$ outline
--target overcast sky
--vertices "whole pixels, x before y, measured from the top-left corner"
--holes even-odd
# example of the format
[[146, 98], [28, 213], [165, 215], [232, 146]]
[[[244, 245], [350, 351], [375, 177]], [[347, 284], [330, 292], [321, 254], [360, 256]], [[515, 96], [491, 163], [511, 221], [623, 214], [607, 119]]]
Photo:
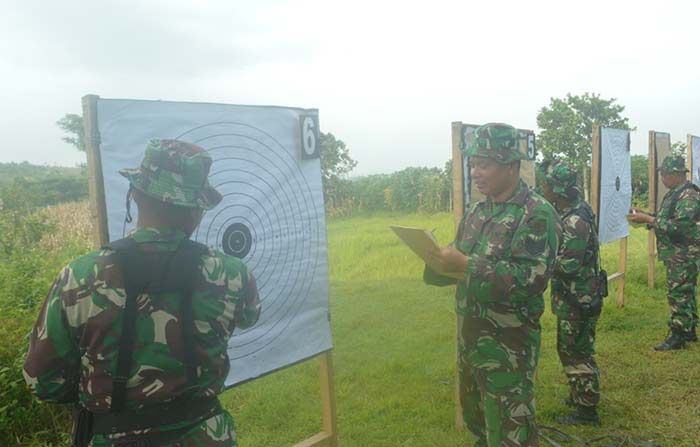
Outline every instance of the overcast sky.
[[457, 121], [476, 123], [498, 121], [536, 130], [536, 112], [553, 97], [591, 92], [618, 99], [636, 130], [632, 139], [634, 153], [647, 153], [648, 130], [669, 131], [673, 141], [686, 141], [686, 133], [700, 134], [700, 3], [689, 1], [479, 1], [406, 1], [260, 0], [76, 1], [0, 0], [0, 141], [0, 160], [73, 166], [85, 157], [60, 139], [63, 134], [54, 123], [66, 113], [81, 113], [81, 96], [92, 92], [106, 98], [154, 99], [294, 106], [320, 109], [321, 128], [345, 141], [358, 164], [355, 175], [394, 171], [407, 166], [442, 166], [450, 156], [450, 122]]

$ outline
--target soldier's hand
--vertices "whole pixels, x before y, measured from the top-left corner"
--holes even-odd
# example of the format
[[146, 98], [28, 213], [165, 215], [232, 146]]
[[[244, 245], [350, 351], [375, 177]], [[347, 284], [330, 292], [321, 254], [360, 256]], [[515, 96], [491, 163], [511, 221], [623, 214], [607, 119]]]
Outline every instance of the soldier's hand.
[[643, 224], [647, 223], [650, 224], [654, 222], [654, 218], [645, 212], [644, 211], [633, 208], [633, 213], [627, 215], [627, 220], [633, 223]]
[[429, 265], [435, 270], [444, 272], [462, 274], [466, 273], [468, 265], [468, 258], [458, 250], [451, 246], [442, 248], [438, 251], [433, 252], [429, 254], [430, 260]]

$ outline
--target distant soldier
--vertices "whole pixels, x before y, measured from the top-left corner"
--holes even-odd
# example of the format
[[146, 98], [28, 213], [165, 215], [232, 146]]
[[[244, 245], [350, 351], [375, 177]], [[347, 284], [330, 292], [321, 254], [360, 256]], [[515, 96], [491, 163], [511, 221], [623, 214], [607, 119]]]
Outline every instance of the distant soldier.
[[673, 155], [665, 157], [659, 170], [664, 184], [669, 190], [663, 198], [658, 216], [635, 209], [628, 219], [635, 223], [645, 223], [648, 229], [654, 229], [657, 240], [657, 249], [659, 257], [664, 263], [667, 273], [668, 301], [671, 308], [671, 314], [669, 322], [670, 335], [654, 348], [659, 351], [674, 350], [684, 348], [687, 342], [697, 342], [696, 327], [698, 323], [696, 296], [697, 277], [700, 260], [700, 189], [685, 178], [687, 170], [682, 156]]
[[[470, 158], [471, 176], [480, 192], [486, 196], [485, 200], [470, 205], [460, 225], [454, 243], [435, 254], [424, 274], [425, 283], [436, 285], [457, 284], [456, 302], [459, 336], [459, 356], [458, 363], [461, 401], [464, 422], [477, 439], [477, 447], [538, 446], [538, 433], [535, 418], [534, 374], [539, 359], [541, 331], [539, 320], [544, 308], [543, 294], [551, 277], [561, 231], [560, 222], [553, 207], [528, 187], [519, 177], [520, 160], [527, 158], [519, 149], [519, 136], [516, 128], [503, 124], [487, 124], [478, 128], [465, 153]], [[449, 272], [451, 276], [462, 276], [459, 280], [439, 275], [435, 271]]]
[[49, 293], [33, 330], [24, 369], [25, 379], [39, 399], [56, 403], [72, 403], [77, 406], [72, 446], [90, 446], [148, 447], [152, 446], [207, 447], [231, 447], [237, 445], [232, 417], [220, 406], [217, 396], [223, 389], [229, 370], [227, 343], [235, 328], [251, 327], [258, 319], [260, 306], [255, 280], [241, 260], [221, 253], [188, 239], [201, 221], [203, 212], [217, 205], [222, 197], [207, 181], [212, 158], [199, 146], [174, 140], [151, 140], [140, 168], [119, 171], [130, 181], [129, 197], [133, 196], [139, 210], [137, 229], [126, 237], [72, 261], [59, 275]]
[[565, 424], [583, 424], [598, 425], [600, 421], [596, 408], [600, 399], [599, 370], [594, 357], [595, 334], [597, 321], [602, 309], [602, 300], [607, 280], [600, 269], [599, 243], [594, 214], [591, 208], [584, 200], [577, 183], [577, 174], [574, 168], [562, 162], [544, 161], [540, 167], [544, 197], [554, 205], [562, 221], [563, 233], [551, 283], [552, 312], [557, 316], [557, 350], [570, 386], [570, 392], [566, 404], [575, 408], [572, 414], [557, 418], [558, 422]]

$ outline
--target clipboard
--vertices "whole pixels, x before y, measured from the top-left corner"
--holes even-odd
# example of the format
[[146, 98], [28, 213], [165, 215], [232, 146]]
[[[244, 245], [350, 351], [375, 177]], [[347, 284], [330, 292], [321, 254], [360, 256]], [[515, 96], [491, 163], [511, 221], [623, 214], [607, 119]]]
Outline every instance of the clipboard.
[[437, 273], [440, 275], [460, 280], [464, 280], [464, 276], [453, 272], [446, 272], [434, 267], [431, 262], [430, 254], [440, 250], [440, 247], [432, 232], [424, 229], [402, 226], [396, 226], [392, 225], [390, 228], [414, 253]]

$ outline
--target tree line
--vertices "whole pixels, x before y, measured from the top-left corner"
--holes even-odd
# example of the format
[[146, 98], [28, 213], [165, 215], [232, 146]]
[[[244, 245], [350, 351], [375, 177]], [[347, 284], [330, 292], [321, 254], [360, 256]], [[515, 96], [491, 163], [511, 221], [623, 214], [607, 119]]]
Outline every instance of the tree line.
[[[352, 178], [350, 175], [358, 163], [350, 156], [350, 150], [344, 142], [331, 133], [321, 133], [321, 166], [326, 210], [330, 217], [347, 216], [380, 212], [424, 212], [429, 213], [451, 211], [452, 201], [452, 161], [448, 160], [443, 167], [409, 167], [393, 173], [372, 175]], [[589, 190], [591, 171], [591, 136], [594, 125], [631, 130], [636, 130], [624, 115], [625, 107], [614, 98], [606, 99], [597, 94], [585, 93], [581, 95], [568, 94], [563, 98], [550, 98], [550, 103], [540, 109], [537, 116], [539, 131], [537, 142], [539, 157], [565, 159], [579, 170], [582, 189]], [[46, 197], [49, 203], [68, 200], [78, 200], [87, 196], [84, 176], [57, 183], [62, 176], [54, 177], [44, 185], [54, 191]], [[645, 206], [647, 202], [648, 186], [648, 161], [645, 155], [632, 155], [632, 168], [633, 203], [638, 206]], [[62, 139], [84, 153], [85, 147], [81, 115], [67, 114], [56, 123], [66, 134]], [[672, 148], [675, 153], [685, 154], [685, 143], [674, 143]], [[63, 189], [65, 194], [56, 194]], [[43, 188], [38, 183], [35, 188]]]

